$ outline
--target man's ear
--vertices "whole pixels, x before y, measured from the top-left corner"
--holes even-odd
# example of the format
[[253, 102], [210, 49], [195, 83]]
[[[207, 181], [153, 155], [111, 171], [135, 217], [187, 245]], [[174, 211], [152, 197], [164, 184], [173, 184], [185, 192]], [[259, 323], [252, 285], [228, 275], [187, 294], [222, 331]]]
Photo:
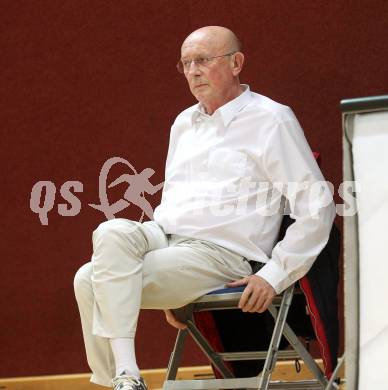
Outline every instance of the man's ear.
[[234, 76], [237, 76], [241, 71], [243, 66], [244, 60], [244, 54], [241, 52], [235, 52], [237, 53], [233, 54], [232, 71]]

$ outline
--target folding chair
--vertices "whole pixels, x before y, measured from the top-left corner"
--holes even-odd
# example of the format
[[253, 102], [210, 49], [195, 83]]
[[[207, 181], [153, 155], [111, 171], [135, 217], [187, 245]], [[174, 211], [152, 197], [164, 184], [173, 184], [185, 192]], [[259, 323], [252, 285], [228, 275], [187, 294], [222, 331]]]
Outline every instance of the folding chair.
[[[225, 389], [257, 389], [261, 390], [272, 389], [292, 389], [296, 390], [303, 389], [337, 389], [336, 383], [328, 387], [328, 382], [320, 368], [286, 321], [287, 316], [294, 292], [294, 284], [276, 297], [268, 309], [275, 322], [269, 347], [267, 351], [246, 352], [218, 352], [214, 350], [195, 324], [194, 314], [203, 311], [237, 309], [239, 300], [245, 287], [223, 289], [214, 291], [198, 299], [192, 303], [182, 308], [173, 311], [177, 319], [187, 324], [187, 329], [179, 330], [173, 351], [171, 355], [163, 390]], [[189, 333], [191, 336], [213, 365], [224, 379], [180, 380], [175, 380], [185, 340]], [[270, 378], [276, 363], [277, 359], [294, 359], [301, 358], [313, 374], [316, 379], [294, 382], [286, 382], [282, 381], [270, 382]], [[265, 360], [264, 367], [259, 376], [243, 378], [235, 378], [231, 370], [225, 362], [240, 360]], [[279, 351], [279, 346], [282, 335], [286, 338], [294, 350]]]
[[[337, 371], [333, 372], [329, 369], [325, 371], [332, 380], [327, 380], [323, 372], [286, 321], [295, 290], [301, 292], [292, 285], [280, 295], [276, 297], [268, 309], [274, 320], [274, 325], [268, 350], [264, 351], [217, 352], [199, 330], [195, 323], [194, 314], [205, 311], [238, 309], [238, 303], [245, 287], [221, 289], [211, 292], [182, 308], [173, 310], [176, 318], [187, 325], [187, 329], [179, 330], [169, 363], [163, 390], [227, 389], [254, 389], [258, 390], [277, 389], [293, 389], [330, 390], [339, 388], [334, 380]], [[338, 281], [338, 260], [340, 248], [340, 233], [334, 224], [329, 238], [329, 242], [318, 257], [310, 271], [312, 282], [306, 276], [297, 284], [302, 286], [305, 293], [306, 287], [309, 291], [308, 296], [314, 295], [311, 286], [311, 282], [318, 291], [328, 289], [333, 291], [335, 298]], [[189, 334], [207, 357], [212, 365], [221, 375], [223, 379], [183, 380], [176, 380], [177, 371], [183, 350], [185, 339]], [[316, 379], [296, 382], [270, 382], [270, 378], [276, 363], [277, 359], [296, 359], [301, 358]], [[264, 359], [264, 365], [260, 374], [252, 377], [236, 378], [226, 362]], [[325, 319], [327, 322], [337, 316], [337, 299], [333, 302], [324, 299], [319, 302], [315, 302], [313, 297], [312, 301], [316, 310], [323, 306], [326, 308]], [[326, 344], [322, 349], [338, 343], [338, 323], [332, 325], [329, 333], [320, 336], [325, 337]], [[286, 214], [283, 219], [278, 240], [282, 239], [286, 230], [294, 221]], [[279, 351], [279, 345], [283, 335], [293, 350]], [[332, 365], [336, 363], [337, 345], [333, 351], [325, 351], [329, 356]], [[319, 164], [321, 154], [313, 152], [314, 156]], [[325, 276], [324, 280], [319, 280], [321, 275]], [[256, 331], [263, 332], [262, 328]]]

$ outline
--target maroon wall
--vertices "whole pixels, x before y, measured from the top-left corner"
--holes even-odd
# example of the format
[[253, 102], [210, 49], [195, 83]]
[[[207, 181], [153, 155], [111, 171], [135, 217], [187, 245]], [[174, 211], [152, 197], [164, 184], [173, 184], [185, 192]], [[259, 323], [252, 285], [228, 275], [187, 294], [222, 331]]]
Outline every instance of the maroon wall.
[[[83, 372], [88, 370], [83, 350], [79, 318], [72, 290], [73, 276], [79, 266], [91, 258], [91, 231], [106, 218], [101, 212], [89, 207], [87, 203], [98, 203], [98, 178], [101, 166], [109, 157], [120, 156], [128, 160], [138, 171], [151, 166], [156, 172], [151, 181], [156, 184], [162, 181], [170, 125], [177, 113], [194, 102], [183, 79], [175, 70], [180, 44], [185, 36], [197, 27], [212, 24], [228, 26], [236, 32], [244, 43], [246, 63], [242, 78], [252, 89], [289, 105], [294, 109], [314, 150], [321, 150], [323, 172], [337, 187], [341, 180], [341, 118], [337, 103], [343, 98], [388, 93], [388, 21], [388, 4], [385, 0], [351, 1], [177, 1], [10, 1], [0, 1], [1, 44], [0, 61], [1, 146], [2, 188], [1, 209], [2, 221], [1, 248], [0, 377]], [[161, 313], [148, 311], [141, 314], [137, 344], [139, 362], [142, 368], [166, 367], [174, 333], [166, 324]], [[30, 208], [29, 200], [32, 187], [38, 180], [51, 180], [57, 188], [55, 207], [48, 215], [48, 226], [43, 226]], [[59, 187], [69, 179], [83, 182], [83, 192], [78, 194], [82, 208], [78, 215], [70, 217], [58, 216], [57, 205], [64, 202], [59, 195]], [[131, 206], [117, 216], [139, 219], [140, 213], [136, 206]], [[199, 353], [186, 358], [185, 364], [204, 363]], [[121, 198], [123, 188], [110, 194], [111, 199]], [[158, 194], [148, 198], [155, 207], [159, 199]], [[118, 166], [114, 178], [126, 168]]]

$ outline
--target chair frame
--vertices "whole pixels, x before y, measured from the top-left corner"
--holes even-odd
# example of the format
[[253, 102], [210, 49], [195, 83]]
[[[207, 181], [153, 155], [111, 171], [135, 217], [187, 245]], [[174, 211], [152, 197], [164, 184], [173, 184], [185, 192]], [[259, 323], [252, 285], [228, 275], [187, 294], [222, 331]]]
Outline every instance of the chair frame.
[[[171, 354], [163, 390], [227, 389], [254, 389], [258, 390], [277, 389], [295, 389], [328, 390], [337, 388], [336, 384], [330, 385], [320, 368], [286, 321], [289, 308], [291, 304], [294, 292], [294, 285], [290, 285], [281, 295], [277, 295], [268, 309], [275, 322], [270, 343], [267, 351], [243, 352], [216, 352], [201, 333], [195, 324], [193, 313], [202, 311], [236, 309], [243, 291], [237, 292], [233, 289], [216, 291], [201, 297], [195, 301], [181, 308], [173, 310], [174, 314], [178, 320], [186, 324], [187, 328], [178, 332], [174, 348]], [[186, 338], [189, 333], [190, 335], [212, 364], [222, 375], [222, 379], [175, 380]], [[276, 363], [277, 359], [293, 359], [301, 357], [316, 379], [310, 380], [288, 382], [282, 381], [271, 382], [270, 378]], [[258, 376], [245, 378], [236, 378], [224, 362], [240, 360], [254, 360], [261, 359], [265, 360], [263, 370]], [[282, 335], [286, 338], [294, 350], [279, 351], [279, 346]]]

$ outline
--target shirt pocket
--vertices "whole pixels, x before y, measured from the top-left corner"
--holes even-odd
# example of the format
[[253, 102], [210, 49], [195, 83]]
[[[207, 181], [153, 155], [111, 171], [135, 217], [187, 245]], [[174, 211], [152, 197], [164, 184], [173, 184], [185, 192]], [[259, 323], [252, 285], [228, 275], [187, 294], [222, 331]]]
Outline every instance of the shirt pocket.
[[243, 177], [245, 175], [247, 162], [247, 155], [244, 153], [237, 150], [230, 149], [224, 148], [218, 148], [211, 151], [209, 155], [208, 164], [208, 170], [210, 178], [221, 180], [239, 178]]

